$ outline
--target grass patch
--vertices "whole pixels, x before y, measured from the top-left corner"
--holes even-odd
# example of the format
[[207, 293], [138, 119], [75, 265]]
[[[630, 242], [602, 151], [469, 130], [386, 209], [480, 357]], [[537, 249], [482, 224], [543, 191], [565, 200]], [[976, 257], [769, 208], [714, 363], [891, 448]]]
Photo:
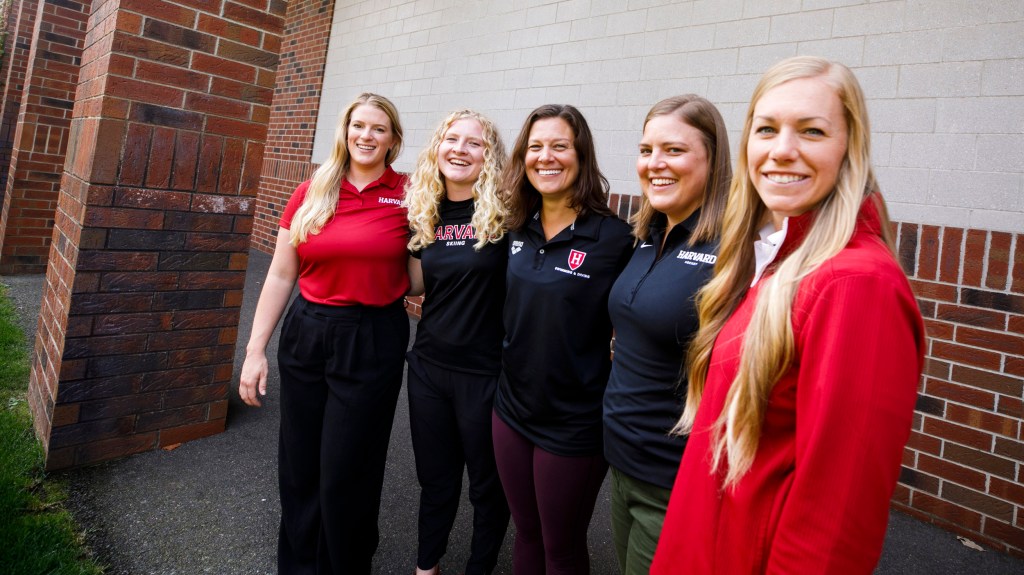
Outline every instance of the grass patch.
[[43, 465], [43, 451], [33, 432], [30, 413], [25, 399], [29, 374], [29, 351], [23, 333], [17, 324], [13, 307], [7, 296], [6, 287], [0, 284], [0, 564], [3, 572], [13, 575], [99, 575], [104, 571], [88, 558], [74, 522], [62, 504], [66, 496], [63, 486], [46, 478]]

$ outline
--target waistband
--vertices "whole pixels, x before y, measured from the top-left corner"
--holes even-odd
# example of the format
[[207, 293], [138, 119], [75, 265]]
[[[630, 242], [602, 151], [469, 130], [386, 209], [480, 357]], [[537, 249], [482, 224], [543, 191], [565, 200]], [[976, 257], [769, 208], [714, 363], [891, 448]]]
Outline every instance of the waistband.
[[404, 304], [404, 298], [400, 298], [385, 306], [370, 306], [358, 305], [336, 306], [311, 302], [299, 294], [295, 299], [292, 305], [300, 309], [308, 310], [316, 315], [334, 318], [346, 318], [382, 316], [393, 314], [398, 311], [405, 313]]

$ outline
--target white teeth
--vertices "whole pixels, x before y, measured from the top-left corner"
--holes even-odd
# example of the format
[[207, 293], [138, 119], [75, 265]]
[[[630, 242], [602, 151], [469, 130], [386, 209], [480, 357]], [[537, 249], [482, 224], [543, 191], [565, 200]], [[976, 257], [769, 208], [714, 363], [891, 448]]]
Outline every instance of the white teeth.
[[663, 186], [670, 185], [676, 182], [678, 180], [666, 178], [651, 178], [650, 183], [655, 186]]
[[559, 169], [550, 169], [546, 170], [538, 170], [539, 175], [544, 176], [548, 176], [560, 174], [563, 171]]
[[370, 146], [359, 144], [357, 144], [357, 148], [363, 150], [367, 151], [371, 151], [375, 149], [375, 147], [374, 146]]
[[790, 174], [784, 174], [766, 173], [765, 177], [775, 183], [786, 184], [796, 182], [805, 179], [806, 176]]
[[453, 160], [449, 160], [449, 163], [458, 166], [468, 166], [469, 164], [470, 163], [461, 160], [455, 159], [451, 159]]

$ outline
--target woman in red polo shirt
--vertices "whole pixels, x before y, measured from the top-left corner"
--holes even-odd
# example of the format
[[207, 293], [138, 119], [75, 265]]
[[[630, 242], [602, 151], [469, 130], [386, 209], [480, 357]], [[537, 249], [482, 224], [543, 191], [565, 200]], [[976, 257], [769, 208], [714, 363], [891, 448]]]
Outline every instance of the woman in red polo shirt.
[[300, 293], [289, 309], [282, 326], [278, 356], [281, 384], [281, 420], [279, 454], [279, 484], [282, 510], [277, 565], [281, 574], [369, 573], [378, 541], [377, 519], [386, 456], [410, 330], [402, 299], [409, 287], [407, 272], [407, 218], [401, 203], [405, 179], [390, 167], [402, 148], [402, 131], [394, 104], [382, 96], [364, 92], [349, 105], [342, 116], [329, 159], [295, 190], [281, 218], [274, 255], [257, 307], [238, 389], [245, 404], [260, 406], [259, 395], [266, 395], [267, 361], [264, 351], [297, 280]]

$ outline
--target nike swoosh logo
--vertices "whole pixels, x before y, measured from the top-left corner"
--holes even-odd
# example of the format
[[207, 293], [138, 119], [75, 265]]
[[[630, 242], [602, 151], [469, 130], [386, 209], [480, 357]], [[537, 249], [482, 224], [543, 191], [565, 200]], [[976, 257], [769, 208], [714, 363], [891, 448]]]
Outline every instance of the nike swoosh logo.
[[640, 248], [645, 248], [654, 246], [652, 245], [654, 244], [649, 244], [645, 242], [643, 242], [640, 246]]

